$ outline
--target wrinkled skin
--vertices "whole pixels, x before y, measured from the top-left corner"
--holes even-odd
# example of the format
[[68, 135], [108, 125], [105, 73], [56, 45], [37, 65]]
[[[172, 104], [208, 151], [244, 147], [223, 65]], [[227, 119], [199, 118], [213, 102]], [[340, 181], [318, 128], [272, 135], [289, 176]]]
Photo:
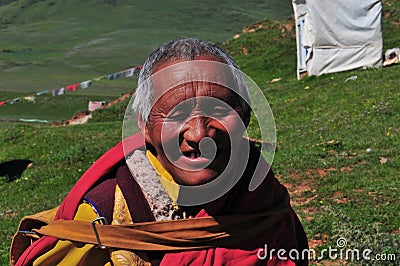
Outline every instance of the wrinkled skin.
[[[217, 178], [224, 170], [230, 160], [235, 160], [242, 137], [246, 126], [243, 122], [243, 115], [238, 96], [228, 88], [220, 84], [211, 83], [206, 81], [190, 81], [172, 88], [164, 88], [161, 80], [154, 83], [156, 101], [153, 106], [147, 123], [138, 122], [147, 143], [155, 154], [157, 158], [178, 184], [191, 186], [204, 184]], [[154, 71], [156, 72], [179, 61], [160, 62]], [[219, 61], [214, 58], [197, 57], [196, 59]], [[215, 68], [215, 72], [220, 71], [215, 65], [210, 64], [209, 68]], [[225, 75], [220, 75], [222, 80]]]

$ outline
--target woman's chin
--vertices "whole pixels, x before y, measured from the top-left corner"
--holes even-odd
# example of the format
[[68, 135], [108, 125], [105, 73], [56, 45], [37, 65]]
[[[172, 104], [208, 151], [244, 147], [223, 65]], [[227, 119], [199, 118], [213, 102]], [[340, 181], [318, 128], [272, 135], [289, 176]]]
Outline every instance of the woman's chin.
[[176, 183], [180, 185], [189, 186], [197, 186], [205, 184], [210, 182], [217, 178], [218, 178], [219, 174], [214, 170], [206, 168], [203, 169], [194, 171], [192, 171], [182, 170], [177, 173], [175, 173], [174, 178]]

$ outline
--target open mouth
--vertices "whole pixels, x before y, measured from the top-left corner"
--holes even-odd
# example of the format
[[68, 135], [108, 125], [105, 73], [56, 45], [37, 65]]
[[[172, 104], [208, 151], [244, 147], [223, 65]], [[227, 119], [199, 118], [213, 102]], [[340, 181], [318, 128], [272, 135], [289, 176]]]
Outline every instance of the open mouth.
[[196, 150], [192, 151], [183, 152], [183, 155], [188, 158], [195, 159], [201, 157], [201, 155], [202, 155], [200, 151]]
[[182, 152], [183, 156], [184, 156], [187, 158], [192, 159], [203, 158], [211, 160], [214, 158], [219, 151], [220, 150], [209, 150], [211, 151], [206, 150], [202, 151], [198, 150], [190, 150], [192, 151], [188, 151]]

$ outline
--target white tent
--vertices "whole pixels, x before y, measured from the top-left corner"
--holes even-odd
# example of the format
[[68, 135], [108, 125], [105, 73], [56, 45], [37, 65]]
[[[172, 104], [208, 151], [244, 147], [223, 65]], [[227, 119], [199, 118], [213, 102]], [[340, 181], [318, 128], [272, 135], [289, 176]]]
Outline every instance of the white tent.
[[381, 67], [382, 60], [381, 1], [375, 0], [292, 0], [295, 15], [296, 25], [298, 68], [298, 79], [304, 73], [308, 73], [308, 75], [319, 75], [349, 70], [362, 67]]

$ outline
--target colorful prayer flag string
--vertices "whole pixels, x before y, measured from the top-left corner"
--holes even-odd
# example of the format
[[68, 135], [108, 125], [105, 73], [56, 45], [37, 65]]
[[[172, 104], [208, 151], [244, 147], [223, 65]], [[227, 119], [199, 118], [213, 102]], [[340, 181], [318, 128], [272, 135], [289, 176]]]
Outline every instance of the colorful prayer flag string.
[[40, 96], [40, 95], [52, 93], [53, 96], [63, 95], [63, 94], [77, 91], [79, 89], [85, 89], [92, 86], [93, 81], [100, 81], [101, 79], [108, 78], [109, 80], [113, 80], [117, 79], [121, 77], [128, 78], [132, 77], [138, 74], [143, 67], [140, 65], [135, 67], [124, 70], [107, 75], [97, 77], [92, 80], [88, 80], [78, 83], [74, 83], [63, 87], [50, 90], [46, 90], [35, 93], [35, 94], [22, 97], [15, 98], [11, 100], [4, 100], [0, 101], [0, 107], [9, 104], [14, 104], [22, 101], [21, 99], [31, 102], [36, 103], [36, 96]]

